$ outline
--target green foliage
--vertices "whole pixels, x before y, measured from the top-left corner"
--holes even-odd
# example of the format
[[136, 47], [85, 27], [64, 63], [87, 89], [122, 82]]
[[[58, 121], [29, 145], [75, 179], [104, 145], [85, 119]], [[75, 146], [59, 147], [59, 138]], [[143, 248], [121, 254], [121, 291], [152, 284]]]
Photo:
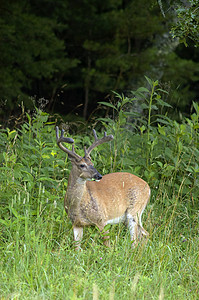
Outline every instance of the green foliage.
[[[184, 111], [184, 114], [186, 114], [190, 107], [193, 100], [197, 100], [197, 96], [194, 89], [194, 85], [198, 86], [197, 85], [199, 78], [199, 64], [196, 58], [196, 62], [192, 61], [193, 57], [197, 58], [198, 49], [190, 50], [190, 53], [185, 54], [182, 44], [176, 50], [178, 53], [171, 53], [168, 55], [165, 70], [162, 79], [163, 82], [167, 81], [170, 77], [172, 79], [169, 83], [168, 92], [169, 90], [169, 102], [174, 108], [173, 114], [175, 119], [178, 119], [177, 115], [179, 115], [179, 111]], [[184, 56], [185, 55], [184, 59], [181, 59], [180, 56]], [[186, 70], [186, 72], [183, 71]]]
[[[18, 218], [20, 221], [20, 229], [29, 220], [35, 216], [38, 218], [37, 222], [41, 222], [46, 217], [54, 210], [55, 214], [53, 218], [60, 218], [56, 213], [56, 209], [53, 209], [57, 204], [59, 198], [58, 187], [62, 190], [66, 184], [64, 177], [68, 174], [67, 160], [62, 153], [57, 154], [57, 147], [55, 146], [54, 133], [54, 122], [48, 122], [48, 115], [40, 110], [36, 110], [35, 114], [31, 117], [27, 112], [26, 115], [28, 121], [22, 125], [20, 129], [10, 131], [9, 128], [0, 131], [1, 148], [0, 161], [2, 161], [0, 168], [1, 172], [1, 187], [0, 196], [2, 208], [1, 213], [2, 224], [6, 225], [8, 229], [14, 227]], [[25, 234], [22, 228], [19, 233], [19, 238]], [[7, 230], [3, 231], [7, 234]]]
[[182, 3], [182, 0], [177, 9], [177, 20], [176, 24], [172, 26], [172, 30], [171, 31], [173, 38], [179, 37], [181, 43], [183, 43], [187, 47], [190, 42], [190, 40], [194, 43], [197, 48], [199, 44], [199, 11], [198, 6], [199, 8], [199, 1], [197, 0], [190, 0], [190, 1]]
[[[0, 84], [1, 102], [6, 101], [6, 111], [16, 109], [17, 106], [23, 99], [26, 107], [34, 107], [29, 97], [35, 95], [40, 96], [40, 85], [42, 85], [42, 98], [45, 94], [49, 98], [52, 96], [53, 90], [57, 88], [57, 81], [60, 77], [60, 73], [65, 72], [76, 65], [77, 61], [72, 59], [68, 60], [65, 50], [64, 41], [59, 38], [57, 32], [60, 30], [58, 22], [54, 19], [46, 17], [42, 17], [34, 13], [33, 8], [29, 2], [25, 1], [1, 1], [0, 8], [1, 15], [0, 20], [1, 27], [0, 32], [1, 45], [0, 50], [0, 64], [1, 68], [0, 79]], [[46, 93], [46, 84], [48, 84], [48, 92]]]
[[[78, 28], [79, 16], [82, 12], [85, 18], [85, 9], [89, 17], [85, 22], [84, 32], [79, 28], [81, 37], [83, 40], [82, 50], [79, 58], [82, 62], [83, 68], [81, 69], [82, 79], [84, 83], [84, 89], [88, 99], [85, 98], [85, 104], [91, 100], [96, 93], [107, 94], [111, 90], [121, 90], [132, 86], [132, 81], [140, 74], [146, 73], [151, 68], [151, 64], [156, 65], [157, 62], [156, 55], [157, 50], [155, 45], [151, 46], [151, 42], [153, 38], [153, 33], [160, 34], [165, 30], [157, 16], [156, 6], [153, 6], [153, 1], [140, 1], [135, 6], [132, 0], [125, 3], [118, 1], [106, 1], [101, 5], [96, 1], [97, 8], [94, 9], [92, 4], [88, 1], [84, 1], [84, 5], [79, 9], [80, 13], [72, 21], [77, 23]], [[148, 25], [146, 31], [145, 22], [143, 15], [147, 18]], [[83, 61], [81, 59], [84, 52]]]
[[188, 59], [182, 55], [182, 51], [175, 51], [176, 43], [169, 40], [169, 32], [171, 27], [175, 22], [175, 13], [180, 13], [177, 23], [173, 27], [173, 36], [177, 36], [184, 41], [189, 37], [196, 43], [198, 36], [198, 0], [190, 1], [190, 6], [177, 9], [174, 1], [167, 1], [141, 0], [135, 5], [133, 0], [124, 1], [112, 0], [101, 1], [97, 0], [91, 1], [86, 0], [82, 1], [65, 1], [57, 0], [55, 5], [53, 0], [29, 1], [1, 0], [0, 5], [0, 40], [2, 41], [0, 49], [0, 107], [2, 111], [0, 117], [4, 119], [9, 114], [16, 114], [19, 110], [18, 105], [23, 101], [27, 109], [34, 108], [30, 96], [35, 98], [38, 106], [38, 99], [43, 98], [47, 99], [47, 111], [65, 111], [74, 113], [75, 108], [85, 118], [95, 109], [100, 98], [102, 99], [113, 90], [120, 92], [122, 90], [130, 90], [143, 78], [144, 74], [160, 79], [172, 88], [173, 96], [170, 104], [185, 112], [197, 95], [198, 69], [198, 52], [194, 48], [194, 54]]
[[[114, 134], [114, 140], [108, 145], [100, 145], [97, 150], [92, 152], [94, 165], [103, 174], [113, 171], [129, 171], [140, 176], [148, 181], [152, 191], [151, 201], [145, 210], [143, 224], [150, 234], [149, 241], [132, 250], [129, 235], [123, 225], [111, 227], [111, 249], [105, 249], [100, 240], [99, 232], [93, 228], [86, 228], [82, 245], [83, 251], [74, 252], [72, 237], [71, 223], [64, 212], [63, 201], [69, 173], [70, 165], [64, 152], [60, 151], [56, 144], [54, 131], [55, 123], [48, 114], [38, 109], [32, 114], [26, 113], [26, 121], [17, 129], [0, 129], [0, 186], [0, 225], [1, 231], [0, 248], [0, 294], [2, 298], [21, 299], [36, 299], [40, 298], [51, 299], [152, 299], [197, 299], [198, 285], [198, 195], [199, 186], [198, 177], [199, 167], [198, 154], [199, 105], [193, 101], [193, 111], [190, 117], [184, 118], [182, 124], [169, 119], [170, 107], [164, 98], [165, 92], [159, 86], [159, 82], [146, 78], [148, 85], [132, 92], [132, 97], [126, 97], [115, 92], [115, 99], [110, 103], [102, 102], [101, 105], [106, 108], [106, 116], [95, 122], [99, 137], [102, 129], [106, 129], [108, 134]], [[85, 133], [73, 135], [78, 154], [83, 154], [83, 145], [91, 144], [93, 137]], [[137, 110], [141, 107], [142, 111]]]
[[[168, 117], [168, 110], [171, 110], [171, 106], [163, 100], [164, 95], [166, 92], [159, 87], [158, 81], [153, 81], [146, 77], [149, 87], [150, 88], [142, 87], [132, 93], [135, 97], [132, 98], [116, 95], [117, 101], [115, 104], [101, 102], [101, 104], [109, 108], [113, 109], [114, 120], [110, 118], [99, 118], [106, 130], [115, 136], [113, 149], [112, 166], [112, 170], [124, 170], [132, 172], [143, 177], [154, 186], [158, 187], [163, 182], [168, 194], [172, 197], [173, 193], [182, 195], [186, 200], [186, 197], [198, 197], [198, 153], [198, 130], [199, 126], [198, 121], [198, 104], [193, 102], [195, 113], [191, 114], [191, 119], [186, 118], [181, 125]], [[138, 107], [143, 107], [141, 113], [128, 111], [126, 106], [130, 103], [136, 107], [135, 102], [139, 103]]]

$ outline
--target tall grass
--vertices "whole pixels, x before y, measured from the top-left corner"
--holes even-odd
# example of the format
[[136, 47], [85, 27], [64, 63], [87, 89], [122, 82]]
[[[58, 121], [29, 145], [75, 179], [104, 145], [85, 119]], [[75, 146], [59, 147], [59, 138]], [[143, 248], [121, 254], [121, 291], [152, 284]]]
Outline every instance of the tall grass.
[[[49, 115], [39, 110], [33, 115], [26, 114], [27, 120], [20, 128], [12, 130], [8, 129], [0, 129], [0, 167], [1, 175], [0, 206], [1, 247], [0, 260], [0, 299], [198, 299], [199, 240], [198, 235], [198, 173], [199, 169], [198, 150], [199, 106], [194, 102], [194, 111], [189, 118], [184, 118], [181, 124], [171, 120], [163, 109], [170, 109], [160, 96], [165, 92], [159, 89], [157, 82], [149, 81], [149, 87], [138, 89], [130, 99], [117, 94], [115, 103], [102, 104], [115, 112], [109, 111], [109, 117], [99, 119], [97, 127], [103, 126], [110, 133], [114, 134], [115, 140], [109, 145], [100, 146], [93, 154], [93, 161], [98, 170], [104, 174], [115, 170], [132, 172], [148, 181], [152, 191], [152, 196], [143, 216], [143, 223], [150, 236], [148, 240], [132, 250], [129, 234], [123, 225], [111, 227], [111, 249], [104, 248], [97, 228], [86, 227], [81, 251], [75, 252], [72, 237], [71, 223], [63, 209], [63, 201], [70, 169], [70, 163], [64, 153], [56, 146], [54, 128], [55, 122], [49, 121]], [[73, 135], [79, 154], [83, 154], [83, 144], [89, 144], [92, 137], [78, 134]], [[143, 107], [142, 115], [128, 110], [128, 105], [141, 100]], [[133, 125], [130, 121], [133, 117]]]

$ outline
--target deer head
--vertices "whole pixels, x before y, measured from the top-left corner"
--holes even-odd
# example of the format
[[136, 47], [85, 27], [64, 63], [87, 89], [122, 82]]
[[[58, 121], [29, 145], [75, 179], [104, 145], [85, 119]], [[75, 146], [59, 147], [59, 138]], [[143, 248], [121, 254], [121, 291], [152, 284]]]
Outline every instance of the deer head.
[[104, 137], [100, 139], [97, 138], [96, 132], [93, 128], [94, 139], [95, 137], [95, 141], [87, 150], [84, 146], [84, 151], [85, 155], [83, 157], [78, 155], [75, 151], [74, 149], [74, 145], [72, 146], [72, 150], [70, 150], [61, 143], [74, 143], [74, 140], [71, 138], [64, 137], [64, 132], [63, 128], [61, 131], [61, 135], [59, 138], [59, 129], [60, 128], [56, 127], [56, 137], [57, 143], [61, 150], [62, 150], [68, 154], [68, 156], [72, 163], [74, 172], [76, 176], [83, 180], [91, 180], [93, 179], [98, 181], [98, 180], [102, 179], [102, 175], [95, 169], [91, 160], [90, 154], [93, 149], [103, 143], [111, 141], [114, 137], [111, 135], [107, 136], [106, 132], [104, 133]]

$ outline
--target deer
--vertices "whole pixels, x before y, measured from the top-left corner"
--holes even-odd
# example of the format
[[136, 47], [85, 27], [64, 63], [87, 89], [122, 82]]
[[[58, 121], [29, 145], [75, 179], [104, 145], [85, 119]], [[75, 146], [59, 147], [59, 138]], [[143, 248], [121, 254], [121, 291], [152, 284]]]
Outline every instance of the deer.
[[[72, 164], [72, 168], [69, 175], [68, 184], [64, 200], [64, 208], [72, 223], [75, 244], [77, 250], [81, 248], [81, 241], [83, 237], [83, 228], [86, 226], [95, 226], [103, 233], [104, 245], [110, 247], [110, 240], [105, 227], [108, 224], [125, 223], [129, 230], [133, 248], [141, 239], [148, 236], [148, 232], [143, 228], [141, 218], [147, 204], [150, 198], [150, 187], [144, 180], [137, 176], [126, 172], [120, 172], [110, 173], [103, 176], [99, 173], [92, 163], [90, 155], [93, 149], [102, 144], [113, 140], [113, 135], [107, 135], [105, 131], [103, 138], [99, 139], [94, 128], [93, 131], [95, 142], [87, 148], [83, 147], [85, 155], [83, 157], [77, 154], [74, 149], [74, 140], [71, 138], [64, 137], [64, 129], [61, 130], [61, 134], [59, 137], [59, 129], [56, 125], [56, 141], [60, 149], [67, 153]], [[62, 143], [67, 143], [72, 144], [72, 150], [70, 150]]]

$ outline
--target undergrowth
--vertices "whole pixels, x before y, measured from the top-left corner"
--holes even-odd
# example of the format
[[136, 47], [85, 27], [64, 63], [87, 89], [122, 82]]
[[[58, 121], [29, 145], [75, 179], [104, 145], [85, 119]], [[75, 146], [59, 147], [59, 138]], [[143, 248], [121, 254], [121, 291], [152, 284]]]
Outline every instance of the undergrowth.
[[[92, 154], [94, 164], [101, 174], [117, 171], [127, 171], [139, 176], [148, 182], [153, 193], [143, 216], [144, 227], [150, 234], [149, 240], [132, 250], [129, 234], [123, 225], [111, 227], [111, 249], [104, 248], [97, 229], [90, 227], [85, 229], [81, 252], [74, 251], [71, 223], [63, 209], [63, 201], [70, 169], [70, 162], [63, 152], [57, 147], [55, 139], [55, 121], [50, 120], [48, 114], [38, 109], [31, 115], [26, 113], [26, 120], [19, 129], [0, 129], [0, 185], [0, 228], [0, 245], [1, 249], [0, 260], [0, 299], [198, 299], [198, 277], [199, 259], [198, 255], [199, 241], [198, 235], [199, 161], [198, 139], [199, 117], [199, 105], [193, 102], [193, 111], [189, 118], [184, 118], [181, 124], [169, 119], [169, 105], [162, 99], [165, 92], [160, 89], [157, 81], [154, 82], [147, 78], [148, 88], [143, 87], [132, 93], [132, 98], [116, 94], [114, 103], [101, 102], [102, 106], [109, 109], [105, 117], [95, 121], [98, 136], [102, 135], [101, 131], [106, 130], [108, 134], [114, 134], [114, 140], [108, 145], [99, 146]], [[72, 134], [78, 154], [83, 155], [83, 146], [91, 143], [93, 138], [91, 133], [78, 134], [78, 132]], [[128, 109], [138, 102], [143, 111], [137, 112]]]

